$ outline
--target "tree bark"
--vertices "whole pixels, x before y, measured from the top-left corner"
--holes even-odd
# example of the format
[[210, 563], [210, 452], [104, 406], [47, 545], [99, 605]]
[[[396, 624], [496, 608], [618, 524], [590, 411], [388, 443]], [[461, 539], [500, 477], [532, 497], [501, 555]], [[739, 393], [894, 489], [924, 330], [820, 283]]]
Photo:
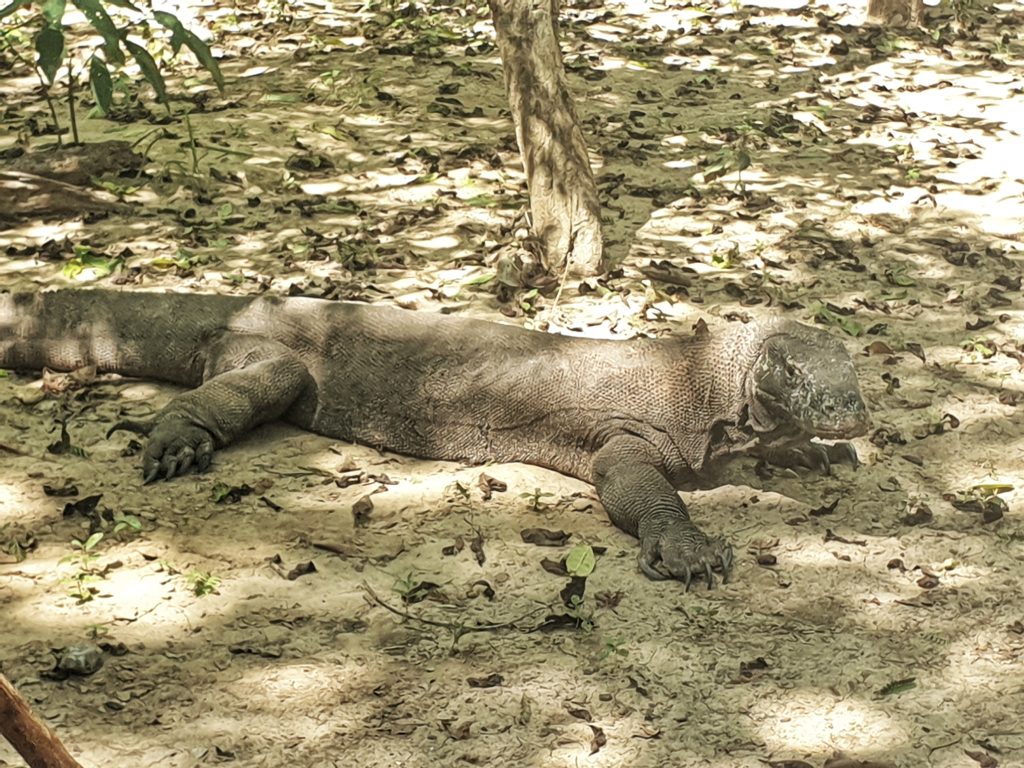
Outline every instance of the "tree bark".
[[917, 26], [924, 23], [924, 9], [923, 0], [868, 0], [868, 21], [891, 27]]
[[20, 695], [6, 677], [0, 674], [0, 733], [26, 761], [30, 768], [81, 768], [80, 764], [69, 754], [50, 728], [35, 716], [28, 704]]
[[543, 266], [551, 272], [566, 267], [572, 275], [593, 275], [604, 270], [599, 199], [583, 135], [568, 87], [559, 46], [557, 24], [558, 0], [489, 0], [504, 72], [505, 85], [527, 178], [532, 216], [532, 232], [541, 244]]

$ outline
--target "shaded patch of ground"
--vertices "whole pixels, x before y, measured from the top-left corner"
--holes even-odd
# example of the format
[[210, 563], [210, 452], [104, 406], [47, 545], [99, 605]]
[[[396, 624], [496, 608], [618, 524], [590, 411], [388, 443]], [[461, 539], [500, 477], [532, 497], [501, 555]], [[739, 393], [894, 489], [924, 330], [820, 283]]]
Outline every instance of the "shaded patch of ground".
[[[623, 267], [614, 278], [553, 291], [493, 289], [516, 263], [525, 191], [484, 11], [460, 7], [435, 16], [344, 9], [282, 19], [242, 10], [221, 21], [229, 92], [193, 98], [194, 159], [183, 126], [84, 121], [91, 137], [136, 139], [156, 129], [144, 180], [121, 180], [138, 215], [88, 222], [35, 222], [0, 233], [0, 281], [8, 288], [59, 284], [78, 244], [125, 267], [98, 282], [225, 292], [266, 290], [390, 302], [603, 336], [687, 332], [692, 324], [780, 313], [832, 325], [856, 357], [877, 429], [857, 444], [865, 466], [828, 476], [760, 475], [749, 462], [727, 468], [724, 486], [687, 495], [704, 530], [727, 535], [739, 555], [733, 583], [709, 593], [649, 582], [636, 572], [636, 542], [609, 525], [588, 486], [530, 466], [487, 467], [509, 489], [484, 501], [477, 468], [410, 460], [270, 425], [218, 456], [209, 474], [141, 488], [126, 437], [102, 438], [111, 422], [152, 412], [174, 389], [142, 382], [96, 382], [67, 400], [39, 399], [31, 377], [0, 378], [0, 542], [13, 554], [0, 567], [0, 666], [87, 765], [452, 765], [763, 766], [767, 760], [801, 759], [816, 767], [836, 752], [902, 766], [1020, 765], [1024, 760], [1024, 605], [1022, 585], [1024, 483], [1022, 229], [1021, 4], [1006, 3], [961, 29], [936, 19], [937, 39], [850, 26], [837, 9], [606, 7], [568, 9], [562, 35], [606, 204], [609, 240]], [[557, 606], [564, 581], [539, 566], [581, 540], [608, 547], [587, 587], [587, 631], [526, 632]], [[61, 514], [66, 503], [99, 493], [98, 510], [138, 516], [142, 531], [106, 536], [93, 563], [65, 559], [89, 530], [85, 517]], [[49, 680], [55, 649], [93, 638], [110, 646], [103, 668], [90, 677]], [[25, 71], [0, 80], [6, 105], [1, 142], [44, 113]], [[571, 545], [550, 551], [523, 542], [519, 532], [532, 526], [572, 532]], [[102, 571], [96, 598], [81, 605], [68, 594], [83, 566]], [[61, 417], [84, 455], [47, 453]], [[480, 536], [486, 558], [442, 549]], [[352, 506], [378, 488], [366, 524], [357, 526]], [[436, 584], [424, 601], [403, 605], [402, 594], [425, 581]], [[512, 624], [503, 630], [462, 633], [477, 623]], [[46, 496], [44, 486], [76, 488], [69, 498]], [[289, 580], [292, 569], [312, 561], [316, 571]], [[252, 491], [218, 504], [225, 487]], [[382, 609], [365, 588], [410, 618]], [[0, 746], [0, 766], [18, 763]]]

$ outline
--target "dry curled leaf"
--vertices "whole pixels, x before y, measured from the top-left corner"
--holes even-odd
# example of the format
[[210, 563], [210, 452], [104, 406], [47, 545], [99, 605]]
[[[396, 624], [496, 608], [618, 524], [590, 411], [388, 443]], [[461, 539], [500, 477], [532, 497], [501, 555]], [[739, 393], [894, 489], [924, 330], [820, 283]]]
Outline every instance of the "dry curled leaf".
[[980, 768], [996, 768], [999, 764], [995, 758], [984, 752], [972, 750], [964, 750], [965, 754], [979, 764]]
[[447, 556], [453, 556], [461, 552], [464, 548], [465, 544], [462, 536], [456, 536], [451, 545], [448, 545], [442, 548], [442, 555]]
[[540, 546], [547, 546], [552, 547], [565, 545], [570, 538], [570, 534], [564, 531], [560, 530], [555, 531], [541, 528], [528, 528], [521, 531], [521, 537], [524, 542]]
[[352, 505], [352, 513], [355, 527], [366, 527], [369, 523], [370, 516], [373, 510], [373, 501], [369, 495], [364, 495]]
[[493, 673], [484, 677], [471, 677], [467, 678], [467, 684], [472, 688], [488, 688], [501, 686], [503, 683], [503, 676], [497, 673]]
[[493, 493], [497, 492], [501, 493], [507, 491], [507, 483], [492, 477], [482, 472], [478, 479], [478, 487], [481, 489], [483, 500], [491, 500]]

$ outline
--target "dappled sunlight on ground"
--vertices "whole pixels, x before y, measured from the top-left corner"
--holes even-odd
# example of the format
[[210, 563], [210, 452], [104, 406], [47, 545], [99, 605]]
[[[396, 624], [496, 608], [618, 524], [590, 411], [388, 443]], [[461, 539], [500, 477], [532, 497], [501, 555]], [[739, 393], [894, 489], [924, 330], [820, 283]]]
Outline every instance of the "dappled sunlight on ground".
[[[745, 459], [722, 470], [721, 487], [684, 494], [696, 522], [735, 547], [734, 578], [714, 591], [646, 580], [636, 569], [636, 540], [611, 526], [588, 485], [525, 464], [476, 467], [403, 458], [273, 425], [218, 453], [209, 473], [143, 487], [130, 435], [103, 436], [117, 420], [150, 416], [180, 390], [150, 383], [106, 381], [41, 401], [36, 375], [0, 379], [0, 666], [86, 765], [187, 767], [219, 761], [238, 766], [453, 766], [761, 768], [770, 761], [802, 760], [817, 768], [837, 751], [903, 768], [962, 768], [991, 758], [1007, 768], [1023, 763], [1024, 657], [1024, 490], [1022, 233], [1024, 213], [1020, 3], [984, 12], [962, 34], [945, 9], [934, 9], [930, 33], [857, 27], [865, 5], [778, 0], [702, 7], [634, 0], [562, 10], [563, 49], [599, 186], [608, 249], [622, 269], [598, 280], [557, 284], [516, 289], [505, 267], [524, 254], [526, 189], [485, 8], [339, 4], [189, 7], [216, 27], [229, 87], [221, 97], [204, 78], [174, 85], [205, 98], [187, 102], [196, 148], [181, 121], [79, 119], [85, 137], [154, 141], [143, 179], [117, 179], [136, 214], [92, 221], [30, 222], [0, 230], [0, 289], [63, 285], [301, 295], [379, 302], [601, 338], [673, 334], [776, 314], [829, 326], [853, 354], [874, 424], [855, 444], [864, 466], [823, 477], [801, 470], [766, 470]], [[556, 564], [582, 541], [600, 549], [576, 630], [538, 630], [545, 617], [566, 613]], [[35, 80], [20, 71], [1, 74], [0, 150], [14, 145], [29, 119], [49, 120]], [[91, 677], [50, 680], [56, 650], [81, 641], [103, 643], [105, 666]], [[102, 519], [94, 600], [80, 603], [71, 593], [75, 548]], [[62, 269], [85, 250], [121, 259], [110, 277], [69, 279]], [[995, 520], [951, 503], [992, 492], [1007, 504]], [[522, 540], [527, 527], [568, 533], [568, 546], [539, 547]], [[76, 452], [49, 454], [64, 417]], [[112, 533], [114, 513], [137, 516], [142, 530]], [[97, 519], [64, 507], [98, 493]], [[508, 484], [486, 501], [481, 473]], [[76, 487], [70, 496], [47, 497], [45, 487]], [[18, 764], [0, 745], [0, 765]]]
[[787, 752], [802, 755], [827, 755], [836, 750], [854, 752], [865, 758], [884, 757], [908, 746], [909, 736], [894, 716], [881, 710], [876, 703], [812, 691], [792, 691], [758, 705], [752, 714], [763, 719], [762, 734], [773, 753]]

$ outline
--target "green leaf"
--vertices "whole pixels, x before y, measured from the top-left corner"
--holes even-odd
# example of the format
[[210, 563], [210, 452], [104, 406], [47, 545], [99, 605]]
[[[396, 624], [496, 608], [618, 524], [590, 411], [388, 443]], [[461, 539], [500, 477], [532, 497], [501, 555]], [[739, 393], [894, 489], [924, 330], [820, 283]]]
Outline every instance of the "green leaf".
[[878, 695], [883, 697], [901, 693], [908, 691], [916, 687], [916, 678], [912, 677], [890, 682], [878, 691]]
[[472, 206], [477, 207], [491, 208], [498, 206], [498, 201], [494, 196], [486, 194], [480, 194], [464, 200], [466, 203]]
[[83, 251], [71, 259], [64, 266], [62, 272], [67, 279], [75, 279], [88, 270], [93, 273], [88, 277], [97, 278], [106, 277], [121, 266], [124, 260], [119, 257], [108, 257]]
[[208, 572], [195, 571], [190, 573], [186, 576], [187, 580], [192, 584], [193, 591], [196, 596], [201, 597], [215, 593], [217, 588], [221, 582], [221, 578]]
[[216, 60], [213, 56], [207, 44], [183, 26], [178, 18], [172, 14], [164, 11], [154, 11], [153, 15], [157, 22], [172, 32], [171, 47], [176, 56], [182, 44], [189, 48], [203, 66], [212, 76], [219, 90], [223, 92], [225, 86], [223, 76]]
[[900, 287], [911, 287], [917, 285], [914, 279], [906, 275], [906, 267], [899, 267], [894, 268], [886, 269], [884, 273], [887, 281], [893, 285]]
[[124, 38], [124, 34], [118, 30], [100, 0], [73, 0], [75, 6], [79, 8], [90, 24], [104, 38], [104, 50], [108, 61], [120, 65], [125, 64], [125, 58], [120, 46]]
[[65, 12], [66, 4], [66, 0], [42, 0], [41, 7], [42, 14], [48, 25], [55, 28], [59, 28]]
[[594, 570], [596, 566], [596, 560], [594, 552], [591, 546], [585, 544], [581, 544], [574, 547], [567, 556], [565, 566], [567, 571], [570, 576], [583, 577], [589, 576]]
[[103, 532], [95, 532], [83, 543], [82, 548], [86, 551], [94, 549], [104, 537]]
[[299, 101], [299, 95], [286, 93], [272, 93], [270, 94], [265, 94], [260, 97], [259, 102], [264, 103], [293, 103]]
[[728, 250], [724, 252], [717, 252], [711, 255], [711, 265], [721, 269], [729, 269], [733, 266], [732, 255]]
[[169, 256], [159, 256], [149, 262], [149, 266], [158, 269], [170, 269], [183, 266], [182, 261]]
[[89, 81], [92, 92], [97, 104], [104, 114], [108, 113], [112, 103], [113, 91], [112, 79], [104, 61], [94, 54], [90, 59], [89, 70]]
[[850, 336], [858, 337], [864, 334], [864, 329], [862, 325], [856, 321], [832, 311], [823, 305], [819, 305], [816, 309], [815, 313], [815, 317], [819, 322], [829, 325], [838, 327]]
[[996, 355], [997, 350], [992, 342], [987, 339], [969, 339], [961, 343], [961, 346], [965, 351], [977, 354], [984, 359], [988, 359]]
[[31, 4], [31, 0], [14, 0], [14, 1], [2, 9], [0, 9], [0, 20], [12, 14], [21, 8], [27, 7]]
[[163, 26], [172, 31], [171, 43], [173, 54], [177, 55], [181, 45], [184, 41], [184, 36], [185, 30], [179, 19], [174, 15], [165, 11], [154, 11], [153, 16], [156, 21]]
[[462, 285], [466, 286], [483, 285], [495, 279], [496, 275], [493, 273], [485, 273], [473, 277], [463, 282]]
[[52, 27], [46, 27], [39, 32], [35, 40], [36, 49], [39, 55], [38, 65], [49, 84], [53, 84], [58, 70], [63, 60], [64, 48], [64, 38], [63, 33], [60, 29]]
[[1003, 493], [1007, 493], [1014, 490], [1014, 485], [1007, 483], [983, 483], [972, 486], [972, 489], [978, 491], [987, 496]]
[[104, 0], [107, 4], [123, 8], [137, 12], [141, 12], [139, 8], [127, 0]]
[[168, 101], [164, 80], [155, 61], [146, 49], [131, 41], [126, 39], [124, 43], [129, 52], [138, 64], [143, 75], [153, 88], [159, 102], [166, 105]]
[[141, 530], [142, 526], [141, 522], [135, 515], [126, 514], [117, 522], [126, 524], [125, 525], [133, 530], [137, 531]]

